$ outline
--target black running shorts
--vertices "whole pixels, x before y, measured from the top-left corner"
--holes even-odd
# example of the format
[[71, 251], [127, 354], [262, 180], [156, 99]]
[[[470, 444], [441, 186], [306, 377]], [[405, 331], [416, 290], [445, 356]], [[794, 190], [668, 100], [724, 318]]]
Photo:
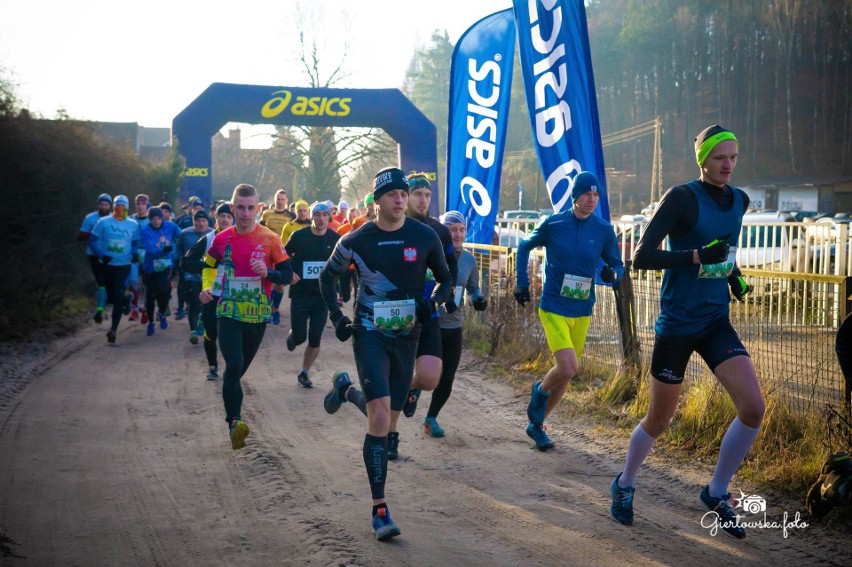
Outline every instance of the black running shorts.
[[656, 336], [651, 361], [651, 375], [661, 382], [669, 384], [678, 384], [683, 381], [688, 362], [693, 352], [698, 352], [712, 372], [721, 363], [736, 356], [750, 356], [731, 324], [729, 319], [725, 318], [704, 331], [692, 335], [678, 336]]

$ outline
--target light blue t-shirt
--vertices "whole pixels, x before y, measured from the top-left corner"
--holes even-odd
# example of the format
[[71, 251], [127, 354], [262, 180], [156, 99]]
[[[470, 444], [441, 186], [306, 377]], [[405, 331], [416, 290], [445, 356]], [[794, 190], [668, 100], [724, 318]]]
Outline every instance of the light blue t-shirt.
[[[100, 219], [103, 218], [98, 211], [94, 211], [86, 215], [80, 228], [80, 232], [83, 233], [91, 234], [95, 226]], [[90, 256], [97, 256], [87, 239], [86, 254]]]
[[89, 239], [90, 245], [99, 258], [105, 255], [111, 256], [110, 264], [119, 266], [131, 264], [132, 257], [136, 253], [140, 243], [139, 223], [129, 218], [119, 221], [112, 214], [100, 219], [95, 226]]

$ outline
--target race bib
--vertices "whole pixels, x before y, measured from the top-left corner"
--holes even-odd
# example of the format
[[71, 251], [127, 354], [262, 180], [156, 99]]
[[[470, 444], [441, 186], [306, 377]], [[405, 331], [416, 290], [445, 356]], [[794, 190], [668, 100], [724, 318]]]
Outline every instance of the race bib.
[[319, 278], [320, 271], [321, 271], [325, 264], [325, 262], [321, 261], [313, 261], [307, 262], [303, 262], [303, 269], [302, 280], [315, 280]]
[[228, 279], [228, 298], [240, 301], [252, 301], [261, 295], [261, 279], [258, 275], [257, 277], [232, 277]]
[[565, 274], [563, 279], [560, 296], [571, 299], [584, 300], [588, 299], [590, 295], [591, 285], [591, 278], [577, 276], [569, 274]]
[[414, 327], [416, 319], [416, 304], [414, 299], [407, 300], [376, 302], [374, 305], [374, 324], [378, 330], [389, 331], [397, 331]]
[[705, 279], [722, 279], [726, 278], [731, 274], [736, 262], [736, 257], [737, 247], [731, 245], [728, 257], [724, 262], [706, 265], [702, 264], [699, 267], [698, 278]]
[[109, 239], [107, 242], [107, 251], [111, 253], [119, 255], [124, 254], [127, 246], [127, 241], [122, 239]]
[[158, 259], [153, 259], [153, 265], [155, 272], [161, 272], [166, 270], [172, 267], [173, 263], [171, 258], [162, 258]]

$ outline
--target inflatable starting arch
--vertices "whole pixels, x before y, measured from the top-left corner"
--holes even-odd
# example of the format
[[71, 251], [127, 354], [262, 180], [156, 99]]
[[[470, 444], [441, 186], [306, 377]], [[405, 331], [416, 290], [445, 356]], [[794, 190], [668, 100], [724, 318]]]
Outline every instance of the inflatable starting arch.
[[[435, 125], [397, 89], [349, 89], [309, 88], [213, 83], [172, 120], [172, 137], [185, 161], [185, 175], [180, 191], [181, 202], [186, 202], [191, 195], [199, 196], [206, 204], [212, 201], [212, 136], [229, 122], [256, 124], [320, 126], [380, 127], [399, 144], [399, 161], [398, 167], [407, 172], [425, 172], [429, 177], [437, 194], [437, 153], [436, 130]], [[431, 214], [438, 216], [438, 194], [431, 201]]]

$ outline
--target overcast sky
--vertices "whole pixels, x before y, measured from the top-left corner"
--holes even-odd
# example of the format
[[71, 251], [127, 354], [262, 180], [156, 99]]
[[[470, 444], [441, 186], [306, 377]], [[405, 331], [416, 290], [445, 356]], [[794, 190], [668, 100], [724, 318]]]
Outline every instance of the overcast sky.
[[[72, 118], [99, 121], [134, 122], [150, 127], [170, 127], [173, 118], [213, 82], [298, 86], [305, 85], [295, 60], [295, 12], [298, 2], [291, 0], [246, 0], [228, 3], [194, 0], [151, 0], [136, 3], [102, 0], [0, 0], [0, 66], [5, 70], [2, 76], [14, 82], [23, 106], [50, 119], [63, 107]], [[415, 48], [427, 46], [434, 29], [446, 30], [454, 43], [467, 28], [482, 17], [511, 6], [510, 0], [432, 0], [417, 2], [402, 0], [315, 0], [306, 6], [319, 6], [330, 53], [340, 49], [340, 37], [351, 38], [347, 60], [351, 78], [339, 87], [370, 88], [400, 88]]]

